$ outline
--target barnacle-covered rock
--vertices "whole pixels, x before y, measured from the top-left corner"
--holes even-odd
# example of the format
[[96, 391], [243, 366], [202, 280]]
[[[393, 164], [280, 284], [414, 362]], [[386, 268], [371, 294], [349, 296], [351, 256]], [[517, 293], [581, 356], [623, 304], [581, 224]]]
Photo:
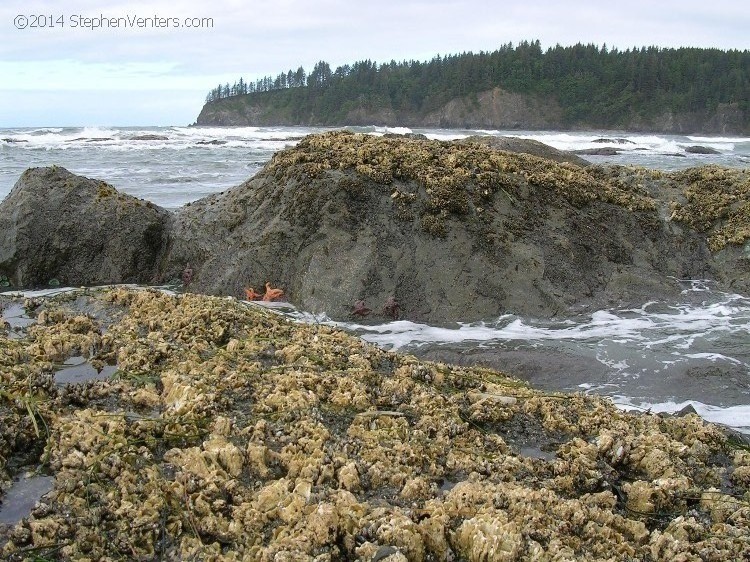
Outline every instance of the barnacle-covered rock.
[[721, 168], [715, 165], [711, 165], [672, 173], [669, 179], [684, 185], [685, 203], [678, 202], [673, 206], [671, 218], [690, 225], [700, 231], [709, 233], [709, 245], [714, 252], [720, 250], [729, 244], [742, 245], [750, 236], [750, 176], [746, 170]]
[[[510, 312], [550, 318], [573, 305], [608, 306], [617, 302], [638, 304], [680, 291], [675, 279], [710, 277], [733, 290], [750, 290], [747, 245], [750, 234], [750, 177], [746, 170], [707, 166], [674, 173], [621, 166], [586, 166], [503, 149], [505, 141], [476, 138], [447, 143], [420, 137], [380, 136], [334, 131], [305, 137], [295, 146], [279, 151], [255, 177], [225, 193], [211, 195], [171, 213], [117, 192], [105, 182], [78, 177], [58, 167], [29, 169], [0, 208], [0, 231], [12, 233], [0, 245], [0, 278], [7, 278], [16, 287], [45, 284], [53, 279], [72, 284], [180, 279], [189, 268], [189, 289], [215, 294], [242, 296], [244, 286], [281, 285], [287, 298], [304, 309], [338, 318], [349, 317], [352, 302], [399, 302], [399, 317], [434, 322], [485, 320]], [[87, 343], [49, 339], [34, 352], [56, 361], [74, 348], [86, 355], [100, 343], [93, 336]], [[166, 354], [174, 341], [166, 341], [133, 358], [145, 371]], [[226, 345], [229, 354], [239, 351], [240, 339], [231, 340], [226, 326], [214, 324], [209, 339]], [[284, 349], [275, 349], [291, 361], [300, 351], [295, 341]], [[376, 314], [385, 318], [393, 316], [380, 308]]]
[[[713, 256], [705, 233], [687, 210], [690, 176], [622, 166], [580, 166], [527, 154], [504, 151], [479, 141], [443, 142], [424, 138], [388, 137], [334, 131], [306, 137], [294, 146], [278, 152], [261, 172], [241, 186], [190, 205], [178, 212], [167, 270], [176, 277], [188, 261], [196, 271], [190, 289], [241, 296], [243, 287], [272, 282], [281, 284], [291, 302], [311, 312], [324, 312], [333, 318], [349, 318], [353, 302], [382, 303], [393, 297], [399, 304], [400, 318], [435, 322], [485, 320], [508, 312], [547, 317], [580, 303], [607, 306], [618, 302], [638, 304], [680, 291], [673, 278], [712, 278], [735, 287], [750, 286], [746, 267], [734, 267], [744, 259], [740, 246], [743, 242], [740, 203], [744, 174], [715, 189], [731, 191], [732, 203], [718, 195], [728, 219], [716, 218], [711, 226], [734, 250]], [[301, 351], [293, 345], [277, 350], [291, 361]], [[241, 218], [226, 225], [227, 216]], [[373, 315], [389, 316], [373, 307]]]
[[[427, 362], [381, 350], [328, 327], [294, 324], [258, 307], [224, 299], [187, 294], [176, 296], [149, 290], [93, 290], [73, 297], [45, 297], [39, 309], [47, 317], [21, 339], [11, 341], [0, 334], [0, 421], [10, 429], [0, 435], [0, 501], [19, 464], [38, 466], [54, 477], [54, 486], [37, 508], [6, 532], [0, 527], [0, 556], [12, 562], [23, 560], [30, 551], [43, 558], [78, 559], [335, 560], [574, 560], [683, 559], [742, 560], [750, 553], [750, 521], [745, 474], [749, 457], [724, 432], [694, 416], [671, 418], [622, 412], [606, 400], [591, 396], [541, 393], [512, 378], [490, 370]], [[101, 339], [90, 351], [92, 361], [118, 362], [118, 376], [71, 389], [51, 385], [51, 364], [43, 350], [45, 341], [68, 342], [73, 353], [94, 334]], [[551, 458], [535, 458], [520, 453], [534, 445], [555, 451]], [[102, 304], [105, 316], [81, 317], [80, 309]]]
[[487, 513], [476, 516], [463, 522], [456, 532], [454, 540], [458, 549], [468, 561], [479, 562], [493, 560], [508, 562], [521, 560], [521, 555], [524, 549], [524, 539], [518, 527], [503, 516], [502, 511], [491, 516]]

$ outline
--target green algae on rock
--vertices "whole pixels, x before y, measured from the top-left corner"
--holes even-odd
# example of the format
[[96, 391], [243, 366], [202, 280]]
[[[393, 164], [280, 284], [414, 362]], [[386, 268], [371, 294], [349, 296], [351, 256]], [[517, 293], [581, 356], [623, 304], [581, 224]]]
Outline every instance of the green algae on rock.
[[[4, 426], [0, 463], [4, 483], [17, 471], [22, 448], [31, 448], [38, 458], [23, 458], [24, 465], [39, 464], [55, 478], [54, 488], [26, 519], [0, 536], [3, 559], [14, 561], [36, 556], [48, 559], [281, 560], [606, 560], [741, 559], [750, 553], [750, 455], [732, 445], [725, 432], [693, 415], [677, 418], [620, 412], [606, 400], [591, 396], [542, 393], [500, 373], [485, 369], [456, 367], [387, 352], [328, 327], [293, 324], [264, 309], [229, 299], [117, 289], [46, 299], [35, 311], [43, 319], [19, 342], [0, 337], [3, 385], [11, 391], [0, 396], [0, 418]], [[89, 360], [120, 365], [116, 377], [61, 389], [52, 384], [54, 364], [68, 354], [88, 354]], [[555, 445], [555, 455], [544, 459], [521, 454], [530, 438]], [[35, 433], [23, 401], [33, 400], [39, 433]], [[22, 436], [25, 442], [7, 442], [7, 434]]]

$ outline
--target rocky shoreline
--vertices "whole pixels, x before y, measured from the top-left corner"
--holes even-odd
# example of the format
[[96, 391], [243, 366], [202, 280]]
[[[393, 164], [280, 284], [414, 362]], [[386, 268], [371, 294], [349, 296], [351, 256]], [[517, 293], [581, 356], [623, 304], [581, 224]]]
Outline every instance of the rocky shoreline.
[[[612, 128], [612, 124], [606, 125], [600, 120], [591, 121], [583, 117], [572, 122], [564, 116], [565, 112], [558, 99], [551, 95], [521, 94], [496, 87], [486, 91], [455, 98], [428, 112], [416, 112], [412, 110], [397, 110], [386, 104], [367, 107], [355, 105], [336, 122], [310, 111], [291, 112], [288, 104], [275, 105], [272, 97], [236, 96], [207, 102], [201, 109], [195, 124], [205, 126], [320, 126], [352, 125], [367, 126], [373, 125], [386, 126], [396, 123], [413, 128], [443, 128], [511, 130], [540, 130], [549, 129], [598, 130], [604, 128]], [[616, 129], [640, 132], [679, 134], [726, 135], [746, 136], [748, 132], [743, 110], [735, 103], [719, 103], [713, 110], [675, 112], [668, 109], [657, 115], [646, 117], [633, 112], [617, 125]]]
[[328, 327], [294, 324], [258, 303], [237, 301], [258, 289], [285, 297], [301, 308], [343, 318], [367, 314], [438, 322], [491, 317], [505, 311], [542, 316], [656, 298], [680, 291], [674, 277], [709, 277], [738, 292], [750, 292], [750, 181], [747, 171], [710, 166], [672, 173], [632, 168], [595, 166], [536, 144], [505, 140], [500, 147], [482, 139], [445, 143], [418, 138], [376, 137], [337, 132], [311, 136], [277, 154], [259, 174], [242, 185], [171, 212], [123, 194], [105, 182], [80, 177], [58, 167], [27, 170], [0, 208], [0, 282], [9, 287], [174, 282], [185, 292], [175, 295], [151, 289], [91, 288], [31, 299], [0, 294], [0, 529], [0, 557], [9, 560], [309, 560], [313, 561], [578, 560], [738, 560], [750, 556], [750, 448], [744, 439], [691, 413], [680, 416], [625, 413], [601, 397], [540, 391], [496, 370], [431, 362], [382, 350]]
[[[735, 436], [690, 414], [680, 417], [624, 413], [601, 397], [540, 392], [513, 378], [491, 370], [432, 363], [381, 350], [331, 328], [291, 323], [263, 307], [226, 298], [116, 288], [83, 290], [23, 300], [2, 296], [2, 306], [23, 306], [26, 320], [0, 332], [0, 426], [0, 502], [14, 489], [11, 480], [30, 470], [54, 479], [47, 494], [16, 524], [0, 528], [3, 559], [261, 560], [388, 560], [740, 560], [750, 555], [750, 447]], [[59, 374], [71, 358], [82, 358], [97, 374], [114, 367], [111, 378], [64, 383]]]
[[550, 317], [568, 312], [634, 304], [678, 294], [678, 278], [713, 278], [722, 289], [750, 294], [750, 182], [747, 171], [708, 166], [670, 173], [631, 167], [589, 165], [579, 158], [521, 138], [499, 142], [475, 137], [461, 142], [439, 142], [413, 136], [376, 137], [339, 131], [305, 137], [296, 146], [278, 152], [262, 171], [242, 185], [195, 202], [172, 213], [123, 194], [103, 181], [78, 177], [59, 167], [26, 170], [0, 208], [0, 230], [8, 234], [0, 243], [0, 277], [13, 288], [46, 286], [51, 282], [74, 286], [124, 282], [159, 283], [186, 278], [190, 291], [241, 297], [246, 288], [281, 287], [287, 299], [302, 309], [347, 319], [358, 306], [377, 312], [396, 302], [400, 318], [433, 323], [490, 319], [508, 312], [535, 317]]

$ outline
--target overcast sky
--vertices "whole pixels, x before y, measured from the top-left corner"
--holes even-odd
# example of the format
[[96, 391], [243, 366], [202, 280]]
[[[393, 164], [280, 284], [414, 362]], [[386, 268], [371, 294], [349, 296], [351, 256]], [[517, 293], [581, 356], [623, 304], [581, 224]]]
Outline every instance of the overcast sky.
[[334, 67], [364, 59], [380, 62], [431, 59], [434, 55], [496, 49], [504, 43], [540, 39], [543, 48], [580, 42], [624, 49], [643, 46], [676, 47], [687, 46], [750, 50], [750, 11], [746, 0], [616, 1], [590, 0], [370, 0], [153, 0], [145, 1], [43, 0], [2, 0], [0, 14], [0, 127], [86, 125], [184, 125], [194, 122], [209, 90], [220, 83], [233, 82], [241, 76], [250, 80], [303, 66], [308, 72], [319, 59]]

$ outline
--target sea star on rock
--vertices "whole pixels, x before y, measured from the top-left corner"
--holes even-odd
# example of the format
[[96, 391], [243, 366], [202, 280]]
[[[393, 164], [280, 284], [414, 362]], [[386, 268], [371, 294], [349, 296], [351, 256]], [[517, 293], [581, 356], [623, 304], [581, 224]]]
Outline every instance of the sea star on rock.
[[268, 281], [265, 285], [266, 291], [263, 296], [262, 300], [268, 302], [280, 299], [284, 294], [284, 290], [277, 288], [273, 288]]
[[194, 272], [190, 265], [189, 261], [183, 270], [181, 274], [181, 278], [183, 283], [183, 286], [187, 287], [192, 282]]
[[251, 287], [249, 288], [246, 287], [244, 290], [246, 297], [247, 300], [260, 300], [263, 296], [262, 294], [255, 292], [254, 288]]
[[366, 317], [372, 310], [366, 306], [364, 300], [357, 300], [354, 305], [351, 314], [355, 316]]
[[384, 315], [388, 316], [394, 320], [398, 320], [400, 313], [400, 306], [396, 300], [394, 296], [389, 296], [384, 305], [382, 310]]

